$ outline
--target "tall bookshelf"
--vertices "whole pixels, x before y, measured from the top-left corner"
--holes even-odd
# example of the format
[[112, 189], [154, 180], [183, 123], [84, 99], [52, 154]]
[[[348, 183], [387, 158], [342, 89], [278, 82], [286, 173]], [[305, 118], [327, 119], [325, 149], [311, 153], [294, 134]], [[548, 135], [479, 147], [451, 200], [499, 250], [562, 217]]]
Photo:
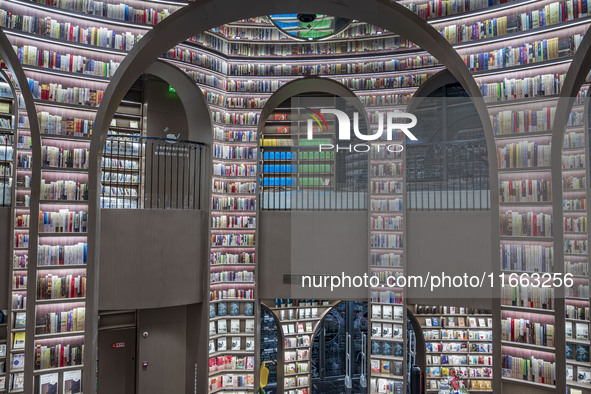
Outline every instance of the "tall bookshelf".
[[[25, 160], [21, 160], [30, 146], [23, 145], [17, 150], [18, 142], [21, 132], [18, 127], [17, 117], [19, 102], [17, 89], [13, 86], [8, 70], [2, 70], [3, 90], [2, 100], [3, 126], [6, 131], [10, 130], [10, 135], [6, 134], [6, 153], [11, 152], [10, 156], [4, 155], [7, 160], [3, 163], [10, 171], [11, 181], [10, 196], [7, 203], [12, 206], [11, 213], [12, 237], [9, 254], [13, 259], [9, 267], [9, 297], [10, 303], [6, 320], [7, 328], [4, 356], [5, 365], [4, 390], [8, 392], [18, 392], [23, 390], [24, 374], [25, 339], [24, 326], [17, 323], [17, 316], [22, 316], [26, 308], [26, 303], [28, 268], [27, 264], [29, 216], [28, 206], [19, 202], [23, 200], [17, 199], [17, 180], [25, 174], [29, 169], [26, 163], [30, 162], [30, 151]], [[10, 149], [7, 148], [10, 140]], [[22, 255], [25, 259], [19, 259]]]
[[[565, 290], [565, 307], [566, 377], [568, 393], [586, 392], [591, 389], [591, 365], [589, 358], [589, 286], [587, 247], [588, 240], [587, 215], [587, 202], [589, 188], [587, 184], [589, 163], [589, 132], [588, 83], [585, 83], [580, 91], [571, 115], [572, 123], [567, 127], [564, 139], [562, 154], [564, 237], [564, 274], [571, 274], [573, 279], [573, 286]], [[572, 117], [582, 115], [580, 122], [576, 122]]]
[[426, 347], [426, 369], [425, 373], [426, 383], [425, 388], [427, 392], [437, 392], [443, 387], [442, 382], [448, 382], [456, 375], [463, 383], [469, 393], [492, 392], [493, 366], [492, 348], [493, 344], [493, 316], [490, 310], [477, 310], [468, 307], [415, 305], [411, 308], [422, 328]]
[[[380, 286], [370, 288], [369, 300], [371, 313], [369, 321], [372, 332], [368, 346], [370, 375], [368, 391], [373, 393], [396, 392], [403, 392], [407, 380], [406, 351], [406, 314], [404, 289], [395, 287], [383, 287], [387, 277], [397, 277], [405, 273], [405, 237], [406, 207], [404, 194], [406, 177], [404, 169], [405, 161], [403, 152], [396, 152], [399, 148], [390, 148], [394, 143], [405, 147], [405, 136], [397, 132], [393, 141], [380, 140], [373, 142], [369, 157], [368, 197], [369, 201], [369, 270], [371, 277], [379, 278]], [[377, 119], [371, 116], [373, 111], [404, 110], [405, 106], [365, 107], [370, 114], [370, 130], [377, 128]], [[384, 335], [384, 327], [391, 328], [391, 334]], [[375, 333], [373, 327], [379, 328]]]
[[278, 299], [274, 300], [263, 300], [262, 302], [273, 314], [279, 323], [278, 329], [277, 384], [285, 394], [310, 394], [312, 385], [311, 376], [311, 357], [314, 338], [323, 319], [330, 310], [340, 302], [336, 301], [305, 300]]

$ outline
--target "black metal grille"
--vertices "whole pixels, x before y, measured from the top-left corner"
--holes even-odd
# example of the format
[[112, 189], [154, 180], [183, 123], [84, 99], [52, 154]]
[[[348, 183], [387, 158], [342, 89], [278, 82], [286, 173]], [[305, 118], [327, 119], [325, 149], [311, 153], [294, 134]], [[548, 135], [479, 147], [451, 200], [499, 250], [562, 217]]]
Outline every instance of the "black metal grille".
[[206, 204], [201, 198], [200, 187], [204, 175], [203, 171], [208, 149], [206, 145], [196, 142], [155, 137], [129, 136], [108, 136], [103, 152], [102, 172], [101, 207], [117, 209], [200, 209]]
[[12, 205], [13, 174], [14, 170], [13, 165], [14, 161], [13, 138], [13, 133], [0, 132], [0, 206], [4, 207], [8, 207]]

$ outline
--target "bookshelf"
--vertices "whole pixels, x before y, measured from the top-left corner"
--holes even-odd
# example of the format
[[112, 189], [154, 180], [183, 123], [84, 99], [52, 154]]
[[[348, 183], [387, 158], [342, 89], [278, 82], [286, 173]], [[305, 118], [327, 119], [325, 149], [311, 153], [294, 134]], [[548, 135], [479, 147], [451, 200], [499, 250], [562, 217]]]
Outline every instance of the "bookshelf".
[[455, 374], [462, 380], [468, 392], [492, 392], [493, 366], [492, 348], [493, 344], [493, 336], [492, 311], [466, 307], [414, 305], [410, 308], [420, 323], [424, 335], [426, 350], [426, 369], [425, 374], [426, 382], [425, 386], [426, 392], [438, 392], [442, 381], [446, 381]]
[[[384, 284], [387, 277], [397, 277], [405, 272], [405, 245], [406, 203], [405, 199], [406, 173], [404, 169], [406, 162], [404, 153], [390, 151], [387, 146], [393, 143], [406, 146], [405, 137], [398, 131], [393, 141], [379, 140], [372, 142], [372, 149], [369, 154], [368, 194], [369, 202], [369, 252], [368, 267], [371, 277], [378, 279], [380, 284]], [[407, 360], [405, 291], [401, 288], [371, 287], [369, 291], [369, 308], [371, 312], [369, 323], [373, 333], [368, 341], [369, 368], [368, 391], [372, 393], [402, 392], [407, 384]], [[404, 110], [404, 106], [391, 105], [386, 110]], [[376, 126], [374, 121], [369, 127], [372, 131]]]
[[563, 180], [562, 189], [563, 193], [564, 239], [565, 246], [564, 261], [564, 272], [573, 276], [574, 285], [570, 288], [565, 289], [564, 299], [565, 305], [566, 377], [567, 389], [571, 392], [590, 390], [591, 386], [591, 365], [588, 352], [590, 344], [588, 335], [589, 327], [589, 285], [588, 260], [586, 248], [576, 247], [577, 244], [587, 244], [588, 238], [586, 201], [588, 195], [589, 186], [585, 183], [588, 178], [589, 158], [589, 101], [586, 83], [579, 93], [581, 100], [577, 100], [571, 112], [579, 112], [584, 108], [584, 118], [582, 124], [567, 128], [564, 138], [562, 174]]
[[262, 300], [262, 304], [274, 315], [278, 325], [277, 383], [279, 387], [283, 388], [282, 392], [289, 394], [306, 394], [311, 392], [311, 360], [312, 348], [317, 329], [324, 316], [335, 306], [340, 303], [336, 301], [307, 300], [275, 299], [277, 300]]

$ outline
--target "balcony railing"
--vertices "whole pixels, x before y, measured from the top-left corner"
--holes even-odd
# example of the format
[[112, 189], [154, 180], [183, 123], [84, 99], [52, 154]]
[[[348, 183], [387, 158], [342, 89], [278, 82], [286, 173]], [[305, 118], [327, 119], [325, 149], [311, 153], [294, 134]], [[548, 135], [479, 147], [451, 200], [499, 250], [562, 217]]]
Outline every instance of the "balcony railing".
[[190, 141], [152, 137], [116, 135], [108, 137], [103, 151], [100, 208], [123, 209], [201, 209], [206, 205], [206, 201], [202, 201], [200, 190], [208, 156], [208, 147], [201, 143]]

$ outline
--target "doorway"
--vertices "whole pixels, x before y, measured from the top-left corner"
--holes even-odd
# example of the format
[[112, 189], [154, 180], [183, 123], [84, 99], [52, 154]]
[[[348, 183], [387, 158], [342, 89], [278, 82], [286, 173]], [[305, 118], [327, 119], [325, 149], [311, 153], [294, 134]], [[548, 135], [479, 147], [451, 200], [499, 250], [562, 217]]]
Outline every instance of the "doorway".
[[339, 394], [347, 391], [345, 384], [347, 355], [346, 348], [346, 342], [349, 335], [351, 339], [351, 370], [353, 387], [350, 393], [367, 393], [367, 388], [361, 387], [360, 380], [362, 364], [367, 362], [363, 355], [364, 335], [367, 340], [368, 316], [368, 309], [367, 302], [353, 301], [345, 301], [337, 305], [328, 313], [320, 324], [314, 338], [311, 367], [312, 373], [312, 394]]
[[99, 331], [98, 340], [98, 394], [134, 394], [136, 382], [135, 360], [136, 354], [136, 328], [114, 328]]

